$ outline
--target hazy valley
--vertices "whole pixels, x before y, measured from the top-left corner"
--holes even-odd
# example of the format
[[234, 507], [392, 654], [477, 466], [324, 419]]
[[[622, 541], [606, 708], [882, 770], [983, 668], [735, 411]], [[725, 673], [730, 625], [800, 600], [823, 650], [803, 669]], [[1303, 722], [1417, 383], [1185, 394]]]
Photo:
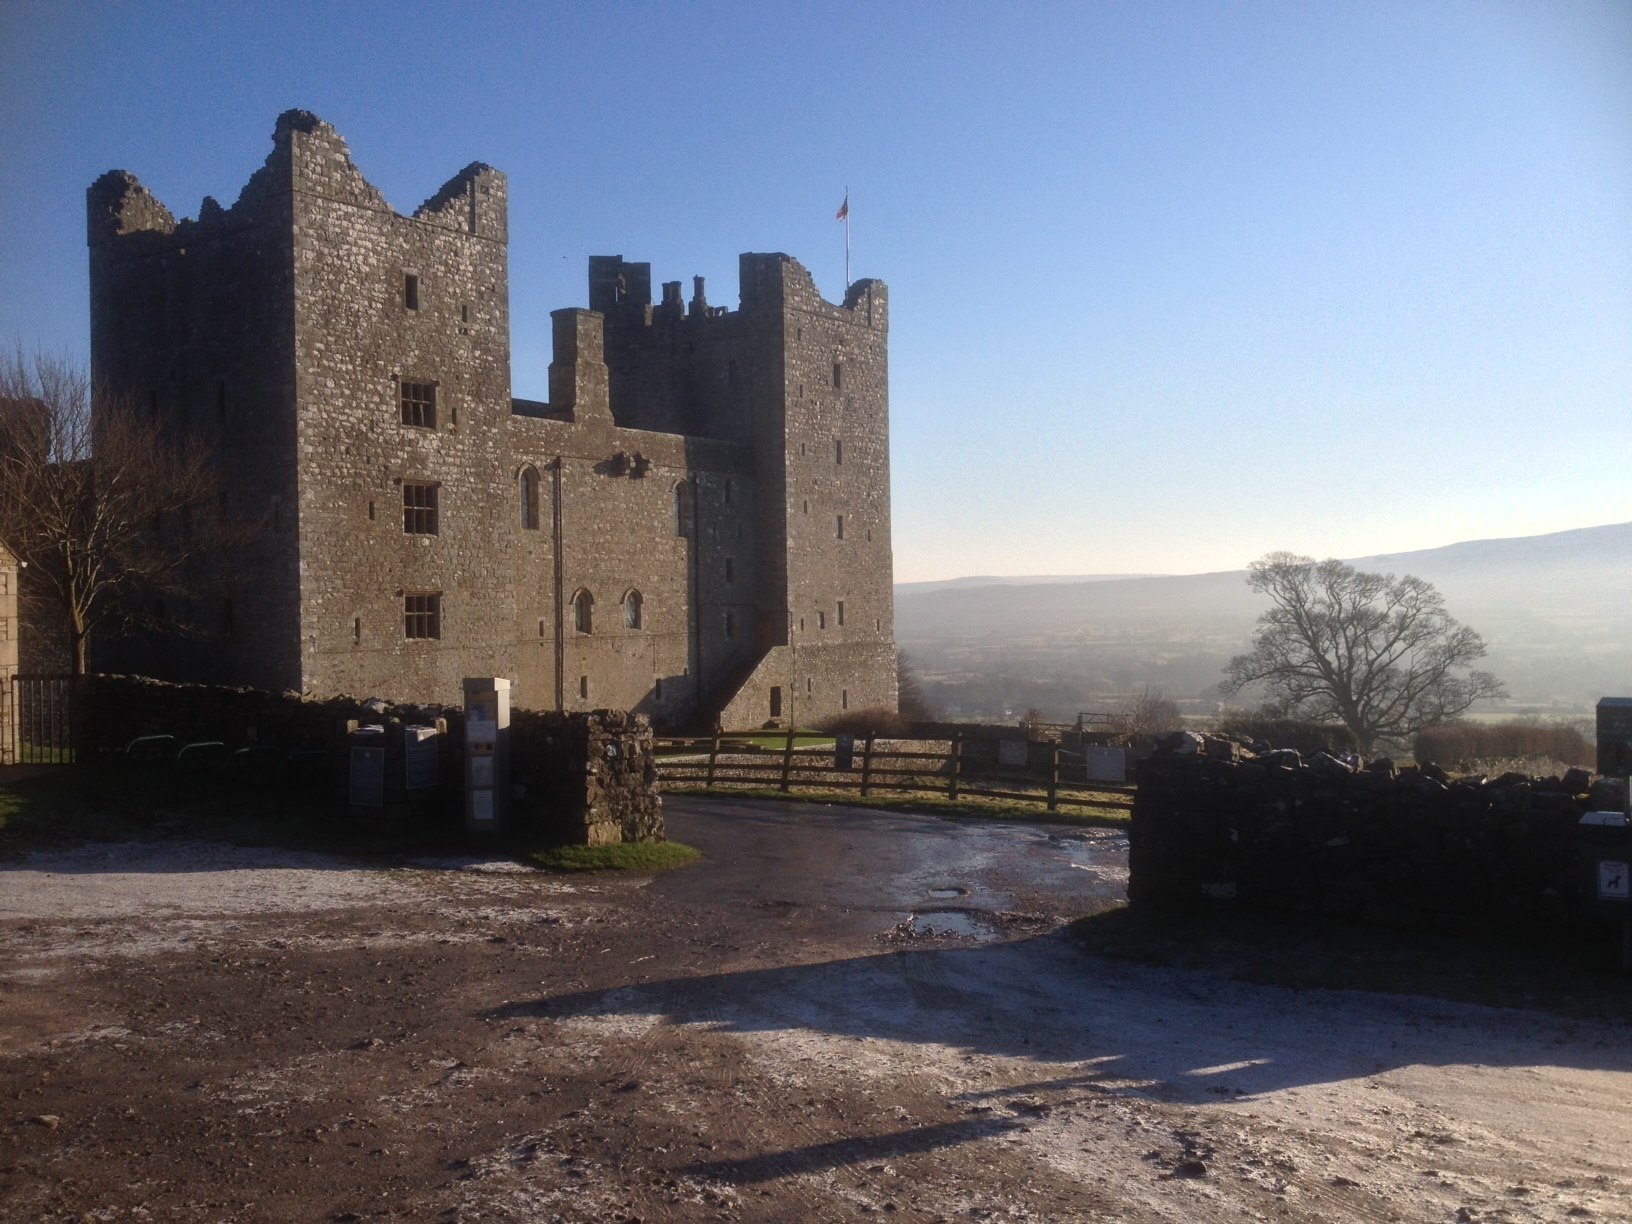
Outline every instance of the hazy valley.
[[[1034, 707], [1063, 722], [1083, 711], [1110, 709], [1146, 686], [1162, 690], [1189, 714], [1210, 713], [1221, 701], [1217, 688], [1225, 661], [1248, 648], [1255, 620], [1268, 603], [1246, 586], [1244, 570], [1177, 576], [988, 577], [896, 585], [896, 635], [931, 704], [948, 717], [1004, 719]], [[1438, 587], [1451, 614], [1482, 634], [1490, 651], [1483, 664], [1506, 683], [1510, 697], [1489, 712], [1587, 717], [1599, 696], [1632, 693], [1632, 522], [1529, 537], [1465, 542], [1434, 549], [1347, 559], [1360, 569], [1417, 575]]]

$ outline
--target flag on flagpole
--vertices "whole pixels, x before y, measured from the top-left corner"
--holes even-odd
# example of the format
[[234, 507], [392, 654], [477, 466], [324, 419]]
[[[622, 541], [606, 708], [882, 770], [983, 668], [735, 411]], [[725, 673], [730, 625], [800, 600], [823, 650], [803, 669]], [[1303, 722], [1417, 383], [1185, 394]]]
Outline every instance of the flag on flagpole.
[[848, 197], [848, 193], [846, 192], [843, 202], [834, 219], [842, 221], [847, 219], [849, 210]]

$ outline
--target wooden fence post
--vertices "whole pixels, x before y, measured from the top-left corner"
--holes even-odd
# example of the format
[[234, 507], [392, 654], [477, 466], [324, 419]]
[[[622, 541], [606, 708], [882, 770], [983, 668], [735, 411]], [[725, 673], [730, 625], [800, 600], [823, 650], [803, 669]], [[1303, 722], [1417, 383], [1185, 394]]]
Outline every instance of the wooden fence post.
[[955, 802], [958, 798], [961, 767], [961, 732], [954, 734], [952, 739], [950, 765], [949, 799]]
[[711, 748], [708, 763], [705, 785], [711, 789], [714, 785], [716, 765], [720, 749], [721, 733], [716, 729], [712, 737]]
[[784, 792], [790, 791], [790, 779], [795, 746], [796, 732], [790, 725], [787, 735], [787, 740], [784, 754], [780, 789]]
[[1051, 754], [1051, 768], [1047, 801], [1047, 810], [1051, 812], [1056, 811], [1060, 779], [1061, 759], [1061, 751], [1058, 745], [1054, 745]]
[[873, 732], [868, 732], [865, 738], [864, 745], [860, 794], [864, 797], [868, 796], [870, 788], [873, 749], [875, 736]]

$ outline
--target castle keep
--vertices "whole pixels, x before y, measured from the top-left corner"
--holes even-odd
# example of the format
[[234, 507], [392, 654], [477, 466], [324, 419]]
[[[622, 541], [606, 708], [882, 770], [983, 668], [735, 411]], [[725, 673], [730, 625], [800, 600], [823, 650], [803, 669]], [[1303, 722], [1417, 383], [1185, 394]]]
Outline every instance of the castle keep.
[[887, 288], [875, 280], [851, 285], [841, 306], [823, 301], [806, 269], [783, 254], [741, 255], [738, 308], [711, 306], [697, 277], [688, 301], [675, 281], [654, 298], [649, 265], [600, 256], [589, 262], [589, 308], [556, 310], [547, 401], [511, 398], [506, 176], [480, 163], [465, 168], [411, 216], [398, 215], [354, 166], [344, 139], [316, 116], [293, 110], [278, 118], [271, 155], [228, 210], [206, 198], [197, 218], [179, 221], [129, 173], [106, 173], [88, 191], [93, 377], [148, 410], [156, 428], [189, 431], [207, 441], [224, 481], [221, 512], [259, 529], [222, 593], [186, 610], [195, 632], [139, 634], [97, 643], [96, 668], [308, 692], [457, 702], [464, 675], [509, 676], [517, 705], [540, 709], [635, 708], [661, 724], [811, 722], [847, 709], [896, 708], [887, 421]]

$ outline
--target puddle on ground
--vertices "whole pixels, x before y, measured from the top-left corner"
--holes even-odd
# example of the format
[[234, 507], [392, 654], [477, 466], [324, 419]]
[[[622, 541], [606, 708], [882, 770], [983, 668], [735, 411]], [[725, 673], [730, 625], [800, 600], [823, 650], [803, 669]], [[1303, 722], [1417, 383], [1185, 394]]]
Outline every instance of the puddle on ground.
[[967, 895], [967, 890], [962, 888], [949, 886], [929, 889], [928, 894], [931, 898], [944, 900], [953, 899]]
[[990, 942], [1002, 938], [1003, 934], [993, 915], [980, 911], [954, 909], [913, 912], [907, 924], [913, 934], [925, 936], [946, 936], [969, 939], [979, 942]]

